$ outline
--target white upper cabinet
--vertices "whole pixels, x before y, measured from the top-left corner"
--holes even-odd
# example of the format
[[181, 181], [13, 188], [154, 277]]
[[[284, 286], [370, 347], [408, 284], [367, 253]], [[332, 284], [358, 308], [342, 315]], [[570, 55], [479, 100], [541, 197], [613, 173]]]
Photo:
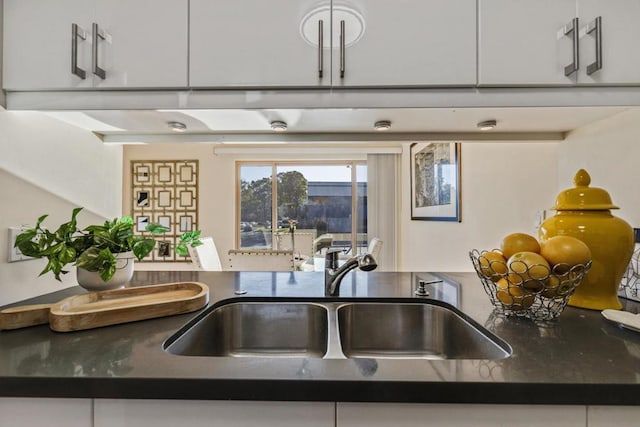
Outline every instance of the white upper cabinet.
[[[190, 0], [190, 43], [189, 50], [190, 66], [189, 71], [191, 87], [241, 87], [250, 86], [263, 87], [293, 86], [302, 87], [330, 85], [330, 8], [319, 6], [315, 0], [238, 0], [228, 1]], [[323, 47], [318, 42], [322, 30]]]
[[476, 85], [476, 15], [475, 0], [459, 0], [452, 2], [445, 0], [400, 0], [392, 2], [381, 0], [353, 0], [341, 3], [291, 0], [242, 0], [219, 2], [204, 0], [190, 0], [190, 87], [307, 87], [340, 86], [385, 86]]
[[4, 0], [4, 24], [3, 87], [9, 90], [40, 90], [44, 89], [182, 87], [187, 86], [188, 0]]
[[640, 26], [636, 23], [640, 13], [640, 0], [483, 0], [479, 0], [479, 28], [478, 53], [479, 63], [478, 84], [489, 86], [495, 85], [542, 86], [583, 84], [587, 85], [600, 84], [607, 85], [640, 83], [640, 52], [632, 48], [640, 39]]
[[482, 85], [555, 85], [576, 83], [573, 74], [565, 76], [565, 67], [570, 67], [574, 60], [573, 55], [572, 32], [564, 36], [565, 26], [570, 26], [577, 13], [575, 0], [479, 0], [478, 60], [479, 64], [478, 83]]
[[[82, 0], [4, 0], [3, 55], [3, 88], [13, 90], [34, 89], [88, 88], [92, 86], [91, 70], [91, 47], [88, 38], [91, 28], [93, 8], [91, 2]], [[72, 51], [75, 47], [76, 62], [73, 68]], [[72, 35], [73, 24], [77, 25], [77, 35]]]
[[[640, 84], [640, 50], [636, 47], [640, 42], [640, 0], [579, 0], [578, 5], [581, 32], [580, 47], [580, 57], [581, 73], [579, 77], [579, 83], [592, 84]], [[596, 20], [599, 16], [601, 37], [600, 46], [600, 68], [596, 70], [597, 56], [597, 35]], [[594, 72], [589, 73], [587, 69], [593, 63]]]
[[188, 17], [188, 0], [103, 0], [96, 2], [97, 8], [96, 20], [100, 30], [106, 32], [106, 40], [98, 37], [98, 62], [106, 72], [106, 79], [94, 77], [96, 87], [105, 88], [118, 88], [135, 87], [139, 88], [180, 87], [187, 87]]
[[[352, 0], [342, 6], [334, 4], [333, 23], [333, 86], [474, 86], [476, 82], [476, 0], [395, 0]], [[350, 34], [358, 24], [357, 19], [350, 17], [349, 9], [362, 16], [361, 34]], [[346, 35], [343, 44], [340, 37], [343, 27]], [[343, 19], [344, 27], [340, 24]]]

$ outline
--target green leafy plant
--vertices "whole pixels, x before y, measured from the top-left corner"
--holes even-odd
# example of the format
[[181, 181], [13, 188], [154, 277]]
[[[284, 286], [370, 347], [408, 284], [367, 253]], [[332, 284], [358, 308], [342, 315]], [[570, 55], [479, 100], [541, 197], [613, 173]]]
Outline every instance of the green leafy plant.
[[[130, 216], [125, 216], [109, 221], [105, 221], [103, 225], [91, 225], [83, 229], [78, 229], [76, 217], [83, 208], [75, 208], [72, 212], [71, 220], [60, 225], [55, 231], [51, 231], [43, 226], [44, 221], [49, 215], [43, 215], [38, 218], [35, 227], [26, 229], [17, 236], [14, 246], [18, 248], [24, 255], [36, 258], [48, 258], [48, 263], [40, 275], [52, 272], [57, 280], [61, 280], [59, 275], [69, 273], [64, 268], [69, 264], [74, 263], [77, 267], [91, 271], [98, 272], [105, 282], [112, 278], [116, 271], [116, 254], [131, 251], [139, 261], [147, 255], [155, 248], [156, 239], [133, 234], [134, 222]], [[149, 224], [146, 229], [153, 235], [161, 234], [167, 231], [167, 227], [157, 224]]]
[[183, 233], [180, 237], [180, 243], [176, 246], [175, 251], [178, 255], [187, 256], [188, 254], [188, 246], [195, 247], [203, 245], [199, 238], [201, 234], [201, 230], [194, 230], [192, 231]]

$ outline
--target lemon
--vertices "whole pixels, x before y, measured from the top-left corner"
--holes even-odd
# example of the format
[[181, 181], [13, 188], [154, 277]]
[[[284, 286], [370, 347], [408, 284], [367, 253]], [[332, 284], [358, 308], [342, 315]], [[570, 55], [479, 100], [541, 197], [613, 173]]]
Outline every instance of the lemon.
[[535, 300], [535, 295], [532, 294], [526, 291], [520, 286], [511, 285], [505, 278], [502, 278], [496, 282], [497, 291], [496, 296], [498, 299], [506, 308], [517, 311], [526, 309], [532, 306]]
[[586, 264], [590, 261], [592, 257], [590, 249], [584, 242], [577, 238], [571, 236], [559, 235], [550, 238], [542, 242], [540, 254], [553, 266], [563, 264], [569, 267], [581, 264]]
[[501, 252], [506, 259], [508, 259], [517, 252], [531, 252], [540, 253], [540, 245], [536, 238], [526, 233], [511, 233], [503, 238], [500, 245]]
[[487, 278], [494, 280], [498, 280], [501, 276], [507, 273], [507, 261], [501, 253], [497, 251], [489, 251], [491, 252], [486, 252], [480, 255], [478, 259], [480, 266], [482, 274]]

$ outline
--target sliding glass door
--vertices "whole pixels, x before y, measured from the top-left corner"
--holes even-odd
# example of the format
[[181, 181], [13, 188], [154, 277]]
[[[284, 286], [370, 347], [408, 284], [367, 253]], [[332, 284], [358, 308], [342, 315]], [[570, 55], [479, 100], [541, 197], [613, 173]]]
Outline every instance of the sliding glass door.
[[307, 163], [301, 162], [238, 162], [237, 167], [239, 204], [237, 248], [291, 249], [296, 243], [295, 238], [302, 239], [312, 235], [313, 247], [306, 249], [306, 241], [300, 242], [306, 255], [315, 255], [329, 247], [339, 247], [346, 253], [356, 254], [364, 252], [367, 244], [366, 189], [366, 164], [362, 162]]

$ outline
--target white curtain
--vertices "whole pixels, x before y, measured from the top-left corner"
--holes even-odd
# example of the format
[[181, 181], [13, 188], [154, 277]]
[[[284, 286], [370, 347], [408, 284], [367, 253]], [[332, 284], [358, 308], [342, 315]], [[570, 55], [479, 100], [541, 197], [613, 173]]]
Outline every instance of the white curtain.
[[378, 270], [385, 271], [396, 271], [397, 265], [398, 211], [400, 201], [398, 188], [401, 154], [367, 154], [367, 204], [368, 226], [367, 232], [369, 241], [375, 237], [382, 239], [383, 243], [381, 251], [377, 260], [378, 264]]

